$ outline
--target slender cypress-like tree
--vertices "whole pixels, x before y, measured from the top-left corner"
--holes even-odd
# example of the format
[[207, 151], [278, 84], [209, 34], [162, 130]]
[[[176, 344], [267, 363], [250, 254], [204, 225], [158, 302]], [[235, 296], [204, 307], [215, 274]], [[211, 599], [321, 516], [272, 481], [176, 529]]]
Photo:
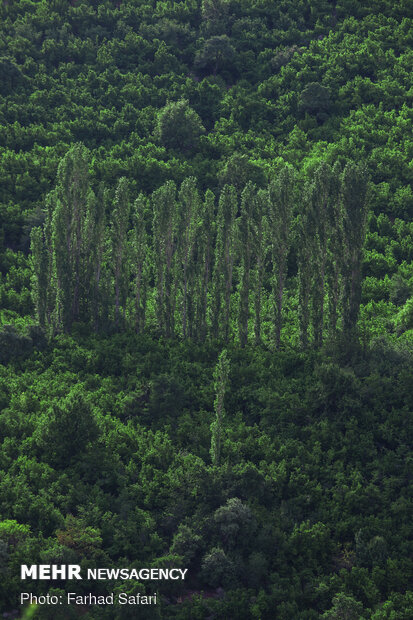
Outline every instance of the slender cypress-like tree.
[[310, 305], [312, 274], [312, 261], [314, 250], [315, 224], [313, 219], [312, 200], [312, 191], [313, 185], [308, 179], [304, 186], [301, 203], [301, 207], [297, 222], [297, 251], [298, 273], [298, 308], [299, 324], [300, 344], [302, 349], [307, 349], [309, 341], [310, 309]]
[[43, 228], [43, 236], [46, 253], [47, 271], [47, 281], [45, 317], [46, 325], [51, 329], [53, 325], [55, 304], [56, 304], [56, 290], [57, 286], [55, 277], [52, 239], [53, 233], [52, 225], [53, 217], [53, 212], [56, 202], [54, 189], [46, 197], [45, 201], [46, 209], [46, 216]]
[[211, 336], [217, 339], [219, 336], [219, 331], [222, 312], [222, 303], [224, 291], [223, 255], [224, 253], [224, 220], [221, 202], [219, 200], [216, 221], [216, 234], [215, 241], [212, 280], [211, 300], [210, 311]]
[[113, 277], [114, 279], [115, 303], [115, 323], [117, 328], [119, 325], [119, 319], [120, 307], [122, 304], [124, 316], [125, 316], [128, 281], [127, 266], [128, 262], [127, 241], [127, 233], [129, 226], [130, 206], [128, 180], [123, 176], [118, 183], [115, 195], [114, 206], [112, 213], [111, 240]]
[[331, 197], [329, 205], [328, 217], [329, 221], [329, 230], [327, 264], [328, 300], [328, 327], [330, 338], [335, 338], [337, 333], [338, 307], [339, 309], [340, 295], [341, 276], [343, 265], [343, 213], [340, 192], [341, 165], [337, 162], [333, 167], [332, 172]]
[[223, 206], [226, 234], [224, 244], [224, 257], [225, 291], [225, 305], [224, 328], [224, 337], [226, 342], [228, 341], [230, 324], [230, 303], [233, 281], [233, 267], [235, 255], [235, 246], [234, 231], [235, 219], [237, 211], [237, 195], [236, 190], [232, 185], [226, 190], [225, 186], [223, 192]]
[[268, 212], [269, 240], [272, 258], [273, 299], [274, 313], [275, 341], [276, 347], [280, 347], [282, 323], [282, 312], [284, 288], [287, 271], [287, 262], [291, 239], [291, 223], [294, 197], [293, 195], [295, 176], [293, 168], [286, 163], [270, 183], [268, 189], [268, 200], [267, 204]]
[[218, 338], [222, 335], [227, 342], [229, 335], [229, 327], [230, 301], [231, 297], [235, 243], [234, 234], [234, 226], [237, 209], [237, 197], [235, 188], [233, 186], [225, 185], [221, 192], [219, 201], [217, 219], [217, 228], [212, 288], [213, 288], [212, 311], [212, 336]]
[[240, 261], [239, 305], [238, 320], [238, 329], [241, 347], [245, 347], [248, 341], [249, 296], [251, 284], [251, 264], [254, 257], [254, 219], [257, 209], [257, 196], [256, 187], [249, 181], [243, 191], [241, 197], [241, 212], [240, 216], [237, 220], [238, 250]]
[[198, 226], [196, 240], [196, 254], [197, 258], [196, 267], [197, 268], [196, 283], [195, 331], [197, 340], [203, 342], [207, 335], [207, 318], [208, 294], [211, 276], [213, 251], [214, 221], [214, 214], [215, 196], [211, 190], [207, 190], [205, 194], [205, 198], [201, 208], [200, 225]]
[[64, 265], [62, 261], [58, 261], [61, 280], [68, 289], [63, 291], [65, 299], [67, 291], [69, 295], [70, 310], [66, 306], [63, 310], [63, 315], [69, 314], [68, 319], [69, 325], [80, 318], [82, 265], [82, 253], [84, 256], [84, 244], [90, 249], [89, 240], [84, 238], [84, 227], [87, 214], [87, 204], [91, 198], [90, 194], [91, 190], [89, 176], [89, 151], [81, 144], [76, 144], [69, 151], [59, 164], [57, 176], [56, 197], [60, 211], [59, 216], [55, 218], [56, 225], [65, 227], [65, 230], [59, 231], [55, 229], [55, 241], [61, 236], [66, 236], [66, 249], [64, 261], [68, 264]]
[[137, 333], [141, 333], [145, 330], [146, 309], [147, 299], [149, 270], [151, 262], [149, 259], [149, 250], [148, 237], [145, 225], [145, 210], [147, 201], [143, 194], [140, 194], [134, 204], [133, 210], [134, 232], [132, 245], [133, 249], [132, 253], [133, 259], [132, 273], [134, 274], [135, 286], [135, 325]]
[[45, 328], [46, 322], [47, 296], [48, 280], [48, 262], [47, 251], [43, 237], [43, 231], [41, 227], [34, 227], [31, 232], [31, 260], [32, 276], [31, 280], [32, 288], [32, 296], [37, 318], [41, 327]]
[[211, 447], [210, 449], [211, 459], [214, 466], [219, 466], [220, 462], [222, 438], [224, 433], [223, 422], [225, 414], [224, 403], [224, 398], [228, 383], [229, 373], [229, 362], [225, 348], [221, 353], [214, 371], [214, 384], [216, 396], [214, 402], [215, 418], [211, 425]]
[[88, 169], [89, 163], [89, 153], [83, 145], [77, 143], [68, 152], [61, 161], [58, 168], [56, 187], [46, 198], [47, 214], [44, 229], [44, 238], [48, 267], [48, 287], [45, 313], [47, 322], [54, 324], [55, 329], [70, 330], [73, 321], [90, 319], [90, 308], [88, 300], [91, 287], [89, 282], [93, 251], [89, 235], [91, 220], [94, 215], [93, 205], [95, 198], [90, 186]]
[[108, 225], [104, 230], [103, 246], [102, 251], [102, 258], [99, 281], [99, 294], [100, 306], [98, 309], [98, 325], [99, 329], [111, 330], [113, 325], [113, 319], [112, 312], [114, 304], [113, 270], [112, 251], [112, 231]]
[[51, 231], [53, 271], [55, 290], [55, 301], [53, 309], [53, 324], [55, 330], [69, 331], [73, 320], [72, 303], [73, 293], [72, 280], [72, 265], [70, 224], [63, 203], [57, 200], [52, 217]]
[[192, 176], [183, 181], [179, 192], [178, 227], [177, 231], [178, 281], [181, 285], [182, 331], [183, 337], [191, 336], [193, 331], [194, 305], [195, 281], [196, 272], [195, 265], [195, 248], [197, 236], [197, 232], [200, 222], [200, 211], [201, 203], [196, 185], [196, 179]]
[[82, 227], [81, 262], [80, 287], [80, 297], [79, 301], [80, 311], [80, 319], [90, 323], [94, 320], [95, 310], [95, 306], [99, 307], [99, 299], [97, 281], [97, 269], [99, 268], [100, 256], [102, 250], [104, 229], [104, 205], [100, 204], [91, 188], [90, 188], [86, 198], [85, 218]]
[[152, 194], [153, 220], [153, 242], [155, 266], [155, 276], [157, 292], [157, 310], [159, 327], [167, 337], [172, 336], [174, 327], [175, 289], [173, 280], [174, 262], [174, 257], [176, 249], [176, 238], [175, 234], [176, 224], [176, 187], [173, 181], [168, 181]]
[[91, 313], [93, 317], [95, 331], [99, 331], [99, 322], [101, 314], [107, 312], [108, 309], [103, 310], [102, 305], [104, 302], [101, 284], [103, 255], [106, 237], [105, 215], [108, 198], [107, 190], [100, 184], [95, 205], [94, 213], [88, 213], [91, 221], [89, 228], [90, 229], [91, 257], [90, 265], [91, 269], [91, 282], [90, 293]]
[[349, 162], [344, 168], [341, 178], [341, 184], [343, 211], [344, 250], [343, 255], [343, 329], [346, 334], [353, 335], [356, 328], [361, 299], [361, 285], [362, 275], [361, 270], [363, 245], [365, 240], [367, 217], [367, 202], [368, 174], [364, 166]]
[[332, 197], [332, 171], [330, 165], [323, 161], [314, 171], [311, 195], [311, 208], [315, 234], [313, 238], [313, 284], [312, 307], [312, 315], [314, 346], [320, 347], [323, 341], [324, 319], [325, 287], [327, 256], [328, 240], [330, 232], [330, 220], [329, 215], [331, 207], [330, 204]]
[[257, 195], [253, 217], [253, 249], [254, 259], [253, 282], [254, 312], [254, 328], [255, 344], [261, 343], [261, 314], [263, 281], [266, 255], [267, 251], [266, 245], [268, 236], [268, 223], [265, 214], [265, 208], [267, 199], [265, 190], [260, 190]]

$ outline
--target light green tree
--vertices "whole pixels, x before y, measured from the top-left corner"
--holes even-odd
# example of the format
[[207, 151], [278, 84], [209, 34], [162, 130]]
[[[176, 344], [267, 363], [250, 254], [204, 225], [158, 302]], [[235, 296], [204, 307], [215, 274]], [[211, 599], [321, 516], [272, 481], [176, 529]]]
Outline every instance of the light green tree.
[[111, 232], [111, 246], [112, 254], [111, 258], [112, 264], [114, 282], [115, 300], [115, 323], [117, 328], [119, 325], [119, 319], [120, 305], [122, 305], [124, 317], [126, 310], [126, 301], [128, 289], [128, 272], [127, 232], [129, 227], [130, 204], [129, 197], [129, 188], [127, 179], [123, 176], [118, 183], [115, 195], [114, 206], [112, 213]]
[[174, 325], [175, 294], [176, 290], [174, 283], [174, 272], [176, 245], [177, 208], [176, 197], [176, 187], [174, 181], [168, 181], [152, 194], [153, 222], [153, 243], [155, 270], [155, 277], [157, 297], [156, 301], [157, 309], [158, 324], [162, 332], [169, 338], [173, 333]]
[[195, 287], [196, 277], [195, 251], [197, 238], [197, 233], [200, 223], [200, 215], [201, 203], [196, 185], [198, 181], [193, 177], [189, 177], [183, 181], [180, 189], [178, 198], [179, 206], [178, 211], [177, 242], [177, 267], [178, 271], [177, 278], [181, 288], [182, 331], [183, 337], [192, 336], [193, 328]]
[[32, 297], [35, 309], [37, 319], [41, 327], [45, 327], [46, 321], [47, 287], [48, 289], [48, 261], [47, 252], [43, 237], [43, 231], [41, 227], [34, 227], [31, 232], [31, 258], [30, 258], [32, 273], [31, 281], [32, 289]]
[[368, 176], [366, 168], [362, 165], [358, 165], [353, 162], [348, 162], [344, 169], [341, 178], [341, 189], [342, 193], [344, 245], [343, 252], [343, 328], [345, 333], [352, 334], [356, 328], [361, 299], [361, 287], [362, 275], [361, 271], [363, 247], [366, 233], [368, 206], [367, 202]]
[[328, 214], [329, 230], [327, 252], [327, 259], [326, 272], [328, 287], [328, 328], [330, 337], [334, 339], [337, 332], [337, 325], [339, 309], [341, 284], [341, 277], [343, 266], [343, 211], [340, 196], [340, 183], [341, 165], [337, 162], [332, 169], [331, 197], [329, 203]]
[[215, 418], [211, 425], [211, 444], [210, 453], [212, 462], [215, 467], [220, 465], [222, 439], [224, 431], [223, 426], [223, 422], [225, 414], [224, 403], [225, 393], [228, 385], [229, 373], [229, 362], [225, 348], [221, 353], [214, 371], [214, 384], [216, 396], [214, 402]]
[[261, 343], [262, 303], [263, 282], [265, 269], [265, 263], [267, 252], [268, 226], [268, 221], [265, 214], [266, 198], [266, 191], [260, 190], [257, 195], [254, 212], [253, 225], [254, 266], [253, 273], [253, 286], [252, 284], [254, 303], [254, 335], [256, 344]]
[[293, 169], [289, 164], [284, 164], [276, 175], [270, 182], [268, 189], [267, 211], [269, 235], [269, 242], [272, 261], [273, 298], [275, 342], [277, 349], [280, 345], [281, 339], [283, 298], [287, 270], [287, 262], [291, 241], [291, 225], [294, 200], [294, 192], [295, 174]]
[[214, 220], [214, 214], [215, 196], [211, 190], [207, 190], [203, 204], [202, 209], [200, 224], [197, 231], [197, 237], [196, 241], [198, 276], [197, 275], [196, 330], [197, 337], [200, 341], [204, 341], [207, 335], [207, 319], [208, 293], [210, 286], [213, 252]]
[[217, 228], [212, 287], [212, 335], [216, 338], [222, 336], [227, 342], [229, 335], [229, 326], [230, 306], [233, 277], [233, 269], [235, 254], [235, 218], [237, 210], [237, 197], [235, 187], [225, 185], [220, 195], [217, 218]]
[[[55, 329], [70, 330], [73, 322], [78, 320], [91, 321], [91, 292], [94, 288], [93, 278], [97, 240], [93, 232], [97, 227], [97, 221], [100, 216], [96, 206], [96, 198], [90, 186], [89, 171], [89, 151], [81, 144], [76, 144], [68, 151], [59, 164], [55, 188], [46, 198], [47, 215], [44, 227], [44, 240], [46, 253], [48, 281], [45, 305], [46, 323], [53, 323]], [[39, 265], [37, 257], [32, 266]]]
[[313, 276], [312, 317], [314, 345], [319, 348], [323, 341], [325, 294], [326, 276], [328, 241], [330, 233], [330, 218], [333, 180], [331, 167], [326, 162], [322, 162], [314, 171], [311, 187], [311, 204], [314, 236], [312, 245], [313, 249], [312, 266]]
[[147, 298], [151, 262], [149, 253], [150, 251], [145, 224], [145, 211], [147, 204], [147, 200], [143, 194], [140, 193], [133, 206], [133, 220], [134, 226], [132, 234], [132, 264], [131, 268], [134, 276], [135, 288], [135, 326], [137, 333], [142, 333], [145, 328]]
[[249, 296], [251, 285], [251, 267], [255, 257], [254, 236], [254, 219], [257, 209], [257, 193], [255, 187], [250, 181], [244, 189], [241, 196], [241, 212], [240, 216], [237, 220], [237, 231], [238, 253], [240, 257], [240, 273], [239, 296], [238, 325], [238, 331], [241, 346], [245, 347], [248, 341]]

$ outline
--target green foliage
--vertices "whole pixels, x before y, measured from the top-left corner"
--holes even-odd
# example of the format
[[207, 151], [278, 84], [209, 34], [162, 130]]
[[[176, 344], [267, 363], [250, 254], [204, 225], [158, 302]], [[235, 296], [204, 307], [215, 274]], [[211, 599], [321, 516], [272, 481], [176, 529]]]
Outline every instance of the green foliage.
[[310, 82], [305, 87], [301, 93], [298, 105], [299, 111], [303, 114], [315, 115], [318, 121], [322, 122], [327, 120], [331, 106], [329, 89], [316, 82]]
[[[379, 342], [350, 368], [327, 358], [325, 353], [297, 353], [230, 345], [231, 367], [229, 374], [228, 357], [209, 344], [163, 341], [149, 335], [129, 333], [107, 337], [92, 335], [60, 336], [45, 350], [31, 355], [24, 364], [2, 366], [0, 377], [2, 444], [0, 454], [0, 509], [4, 518], [2, 541], [3, 562], [8, 567], [1, 596], [7, 602], [19, 592], [18, 567], [29, 558], [38, 563], [78, 563], [89, 566], [159, 565], [169, 550], [174, 563], [189, 568], [183, 594], [161, 583], [157, 584], [160, 599], [163, 592], [173, 604], [165, 617], [182, 609], [175, 599], [188, 591], [224, 589], [214, 602], [224, 615], [238, 609], [236, 599], [248, 592], [245, 617], [253, 617], [252, 605], [282, 614], [338, 613], [359, 608], [359, 601], [374, 613], [408, 613], [408, 600], [394, 598], [405, 590], [411, 570], [407, 541], [411, 533], [408, 498], [409, 484], [406, 462], [411, 432], [407, 412], [411, 404], [411, 353]], [[220, 462], [208, 466], [210, 447], [218, 448], [218, 434], [211, 443], [210, 419], [221, 414]], [[315, 596], [303, 599], [296, 576], [305, 577]], [[335, 599], [337, 592], [344, 592], [347, 599]]]
[[35, 438], [40, 450], [40, 456], [53, 466], [64, 468], [75, 459], [83, 455], [99, 435], [99, 430], [90, 405], [85, 400], [81, 391], [77, 389], [70, 391], [68, 396], [52, 406], [40, 419], [35, 434]]
[[202, 561], [202, 577], [206, 584], [213, 587], [222, 586], [230, 586], [233, 579], [235, 568], [233, 564], [222, 549], [218, 547], [213, 547], [210, 552], [205, 555]]
[[211, 73], [215, 76], [219, 73], [228, 71], [232, 69], [233, 62], [235, 54], [235, 50], [231, 43], [229, 37], [225, 34], [224, 34], [211, 37], [204, 42], [202, 47], [195, 56], [194, 65], [197, 70], [204, 71], [206, 74]]
[[226, 184], [234, 186], [240, 194], [248, 182], [252, 182], [261, 187], [265, 185], [265, 177], [262, 169], [257, 164], [250, 161], [247, 155], [235, 152], [226, 160], [222, 169], [218, 175], [218, 176], [223, 187]]
[[23, 75], [21, 70], [19, 67], [11, 58], [2, 56], [4, 57], [0, 57], [0, 77], [1, 91], [2, 95], [6, 95], [10, 93], [21, 83], [23, 79]]
[[160, 110], [157, 116], [154, 136], [164, 146], [169, 149], [173, 149], [187, 153], [197, 150], [199, 139], [205, 130], [198, 114], [189, 106], [189, 102], [185, 99], [175, 102], [168, 102], [165, 107]]
[[224, 349], [219, 356], [217, 364], [214, 373], [215, 384], [214, 385], [216, 394], [214, 403], [215, 415], [215, 419], [211, 425], [211, 445], [210, 452], [213, 465], [218, 466], [220, 462], [221, 454], [221, 448], [224, 432], [224, 425], [223, 427], [225, 413], [224, 402], [225, 393], [227, 388], [229, 371], [229, 361], [227, 357], [227, 351]]
[[294, 199], [294, 171], [291, 166], [284, 165], [275, 178], [271, 180], [268, 189], [268, 203], [267, 212], [269, 232], [269, 243], [272, 260], [273, 299], [274, 309], [274, 322], [275, 342], [278, 349], [281, 339], [283, 298], [287, 267], [287, 259], [290, 248], [291, 230], [291, 223]]
[[226, 30], [228, 19], [228, 15], [230, 8], [230, 4], [229, 0], [202, 0], [201, 7], [201, 14], [205, 31], [215, 34], [219, 34]]
[[6, 363], [15, 358], [30, 352], [32, 343], [29, 337], [20, 333], [13, 325], [5, 325], [0, 332], [0, 360], [2, 363]]
[[239, 498], [230, 498], [226, 505], [221, 507], [215, 511], [214, 518], [219, 534], [224, 545], [230, 548], [234, 548], [236, 544], [241, 547], [244, 540], [249, 538], [253, 531], [253, 515], [248, 505], [244, 505]]
[[413, 329], [413, 299], [412, 297], [406, 301], [406, 302], [394, 318], [394, 322], [397, 329], [399, 333], [407, 331]]
[[362, 614], [363, 610], [363, 606], [351, 596], [348, 596], [343, 593], [338, 593], [333, 599], [333, 607], [322, 615], [322, 618], [326, 620], [358, 620], [364, 616]]
[[74, 551], [79, 561], [84, 557], [93, 558], [96, 549], [100, 547], [103, 542], [98, 529], [86, 526], [86, 528], [83, 523], [71, 515], [68, 515], [65, 520], [65, 529], [56, 531], [56, 537], [59, 544]]
[[126, 241], [126, 237], [129, 226], [130, 204], [128, 183], [126, 178], [122, 177], [119, 181], [115, 195], [114, 207], [112, 213], [111, 240], [111, 262], [113, 266], [113, 274], [115, 293], [115, 323], [117, 327], [119, 323], [119, 317], [120, 305], [122, 305], [124, 312], [124, 317], [126, 310], [126, 301], [128, 292], [129, 268], [126, 254], [127, 250]]

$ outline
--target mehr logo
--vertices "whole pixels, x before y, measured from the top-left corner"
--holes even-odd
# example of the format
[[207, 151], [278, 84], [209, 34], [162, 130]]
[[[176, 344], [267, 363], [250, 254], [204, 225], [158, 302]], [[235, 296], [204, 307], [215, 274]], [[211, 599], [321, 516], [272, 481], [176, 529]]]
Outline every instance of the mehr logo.
[[29, 579], [27, 578], [42, 580], [55, 580], [59, 579], [63, 580], [78, 579], [83, 579], [80, 575], [81, 567], [78, 565], [50, 565], [42, 564], [40, 565], [21, 565], [21, 579]]

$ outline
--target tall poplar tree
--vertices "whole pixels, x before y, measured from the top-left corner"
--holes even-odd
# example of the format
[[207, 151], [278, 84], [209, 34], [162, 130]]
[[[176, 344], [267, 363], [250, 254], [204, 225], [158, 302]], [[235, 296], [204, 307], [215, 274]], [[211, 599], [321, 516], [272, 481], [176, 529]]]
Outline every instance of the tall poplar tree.
[[315, 225], [314, 228], [313, 247], [314, 251], [313, 256], [313, 284], [312, 307], [312, 316], [314, 345], [319, 348], [323, 342], [324, 319], [325, 287], [327, 259], [328, 240], [330, 233], [330, 213], [331, 207], [333, 178], [330, 165], [323, 161], [314, 171], [311, 195], [311, 201], [312, 217]]
[[47, 322], [53, 322], [55, 329], [70, 330], [73, 321], [91, 320], [89, 299], [91, 287], [91, 268], [93, 252], [93, 243], [89, 236], [92, 222], [96, 216], [94, 207], [95, 197], [90, 185], [89, 174], [89, 152], [82, 144], [76, 144], [65, 155], [58, 166], [56, 186], [46, 199], [47, 213], [44, 229], [44, 241], [47, 255], [48, 287], [45, 313]]
[[248, 182], [243, 191], [241, 197], [240, 217], [237, 219], [238, 249], [240, 260], [239, 308], [238, 315], [238, 330], [241, 347], [245, 347], [248, 341], [249, 296], [251, 284], [251, 263], [255, 256], [254, 237], [254, 219], [257, 209], [257, 196], [256, 189], [252, 182]]
[[[309, 330], [311, 319], [313, 330], [316, 323], [314, 308], [318, 304], [318, 295], [317, 284], [319, 285], [320, 249], [318, 211], [316, 204], [318, 199], [315, 195], [318, 187], [313, 178], [307, 178], [304, 185], [301, 202], [301, 207], [297, 224], [297, 238], [298, 246], [297, 250], [298, 268], [298, 292], [299, 308], [300, 342], [303, 349], [307, 349], [309, 342]], [[313, 297], [317, 298], [315, 303]]]
[[337, 332], [337, 325], [340, 297], [341, 277], [343, 266], [343, 212], [341, 198], [340, 180], [341, 174], [341, 167], [338, 162], [333, 166], [332, 173], [331, 196], [328, 213], [329, 225], [328, 252], [327, 263], [328, 301], [328, 328], [330, 337], [334, 339]]
[[213, 252], [214, 220], [214, 214], [215, 196], [211, 190], [206, 190], [205, 197], [202, 207], [200, 226], [198, 227], [196, 243], [197, 259], [197, 283], [196, 306], [196, 334], [199, 341], [204, 341], [207, 335], [207, 313], [209, 284], [210, 286]]
[[133, 212], [133, 219], [134, 225], [132, 247], [133, 245], [132, 258], [132, 271], [134, 275], [135, 287], [135, 325], [137, 333], [142, 333], [145, 328], [146, 310], [148, 287], [148, 279], [150, 266], [148, 237], [145, 225], [145, 212], [147, 200], [143, 194], [140, 194], [134, 203]]
[[265, 262], [267, 250], [266, 246], [268, 235], [268, 225], [267, 218], [265, 214], [266, 198], [266, 192], [263, 190], [259, 190], [255, 204], [255, 208], [253, 222], [253, 236], [254, 258], [253, 286], [254, 308], [254, 331], [255, 343], [258, 344], [261, 342], [261, 315], [263, 280], [264, 276]]
[[[59, 269], [62, 280], [68, 288], [70, 306], [69, 325], [74, 321], [80, 319], [81, 291], [81, 280], [84, 267], [82, 260], [90, 251], [89, 240], [85, 238], [85, 225], [87, 214], [88, 202], [92, 200], [89, 175], [89, 151], [81, 144], [76, 144], [69, 151], [59, 164], [57, 177], [56, 196], [60, 212], [55, 221], [58, 226], [64, 226], [67, 230], [61, 231], [55, 230], [55, 241], [62, 236], [66, 236], [66, 266], [59, 261]], [[63, 315], [67, 314], [64, 308]]]
[[309, 340], [308, 333], [310, 322], [310, 302], [312, 275], [312, 263], [314, 232], [314, 227], [312, 219], [311, 200], [311, 185], [308, 181], [304, 188], [301, 211], [298, 217], [297, 234], [297, 251], [298, 273], [298, 307], [300, 344], [302, 349], [307, 349]]
[[108, 194], [102, 183], [100, 184], [93, 212], [89, 212], [90, 222], [88, 228], [88, 235], [91, 247], [91, 258], [90, 262], [91, 278], [90, 296], [91, 312], [93, 316], [94, 326], [95, 331], [99, 331], [99, 325], [100, 315], [109, 309], [103, 310], [102, 305], [108, 305], [108, 300], [105, 300], [102, 294], [101, 277], [102, 279], [103, 256], [106, 237], [106, 207], [108, 199]]
[[218, 338], [222, 335], [227, 342], [229, 333], [230, 298], [231, 300], [235, 243], [234, 234], [234, 226], [237, 209], [237, 197], [235, 188], [233, 186], [225, 185], [220, 194], [217, 218], [217, 228], [213, 277], [212, 322], [212, 333], [213, 337]]
[[223, 422], [225, 414], [224, 403], [224, 399], [229, 377], [229, 362], [225, 348], [221, 353], [214, 371], [214, 376], [215, 398], [214, 402], [215, 418], [211, 425], [211, 447], [210, 449], [211, 459], [214, 466], [220, 466], [221, 448], [224, 431], [223, 426]]
[[31, 232], [31, 257], [30, 259], [32, 271], [31, 283], [32, 287], [32, 297], [35, 309], [37, 319], [41, 327], [45, 328], [46, 322], [47, 296], [48, 280], [48, 262], [47, 251], [43, 237], [43, 231], [41, 227], [34, 227]]
[[295, 175], [292, 167], [286, 163], [271, 181], [268, 188], [268, 196], [267, 209], [269, 233], [269, 241], [271, 250], [272, 260], [273, 297], [274, 315], [275, 339], [276, 348], [280, 346], [281, 337], [283, 297], [287, 268], [287, 262], [291, 241], [291, 222], [294, 198], [293, 194], [294, 190]]
[[53, 328], [54, 312], [56, 301], [56, 291], [57, 285], [55, 276], [52, 239], [53, 233], [52, 224], [53, 216], [53, 212], [55, 205], [55, 190], [46, 195], [45, 201], [46, 211], [46, 216], [43, 228], [43, 236], [46, 253], [47, 271], [47, 281], [45, 318], [46, 324], [49, 328]]
[[130, 205], [128, 180], [123, 177], [119, 180], [115, 194], [114, 207], [112, 212], [111, 233], [112, 267], [113, 271], [115, 298], [115, 323], [117, 328], [119, 325], [119, 319], [120, 307], [122, 304], [124, 316], [125, 316], [128, 287], [128, 275], [127, 271], [128, 263], [127, 238], [127, 232], [129, 227]]
[[81, 253], [80, 301], [80, 318], [88, 322], [95, 321], [95, 307], [99, 307], [99, 289], [98, 272], [100, 268], [102, 258], [101, 256], [104, 242], [105, 222], [105, 217], [104, 204], [98, 200], [93, 191], [90, 189], [86, 198], [86, 205], [85, 218], [83, 226]]
[[52, 215], [51, 232], [52, 256], [52, 267], [55, 292], [55, 300], [53, 308], [53, 325], [55, 330], [63, 329], [63, 331], [70, 330], [73, 318], [71, 310], [72, 286], [72, 265], [71, 246], [70, 223], [66, 214], [64, 206], [55, 196], [56, 202]]
[[174, 328], [175, 288], [173, 280], [174, 270], [174, 257], [176, 249], [176, 217], [177, 213], [176, 196], [176, 187], [173, 181], [168, 181], [152, 194], [153, 220], [153, 242], [155, 266], [155, 274], [157, 293], [157, 311], [159, 327], [168, 338], [172, 335]]
[[198, 181], [193, 177], [189, 177], [183, 181], [180, 189], [178, 198], [179, 204], [178, 214], [177, 241], [178, 271], [177, 276], [181, 287], [182, 331], [183, 337], [192, 336], [193, 329], [194, 307], [195, 279], [196, 274], [195, 255], [195, 246], [197, 238], [197, 232], [200, 222], [200, 209], [201, 203], [196, 185]]
[[366, 234], [368, 174], [364, 166], [349, 162], [345, 167], [341, 176], [341, 184], [343, 211], [343, 227], [344, 237], [343, 260], [343, 328], [345, 333], [353, 334], [357, 323], [361, 299], [361, 287], [362, 275], [361, 271], [363, 246]]

